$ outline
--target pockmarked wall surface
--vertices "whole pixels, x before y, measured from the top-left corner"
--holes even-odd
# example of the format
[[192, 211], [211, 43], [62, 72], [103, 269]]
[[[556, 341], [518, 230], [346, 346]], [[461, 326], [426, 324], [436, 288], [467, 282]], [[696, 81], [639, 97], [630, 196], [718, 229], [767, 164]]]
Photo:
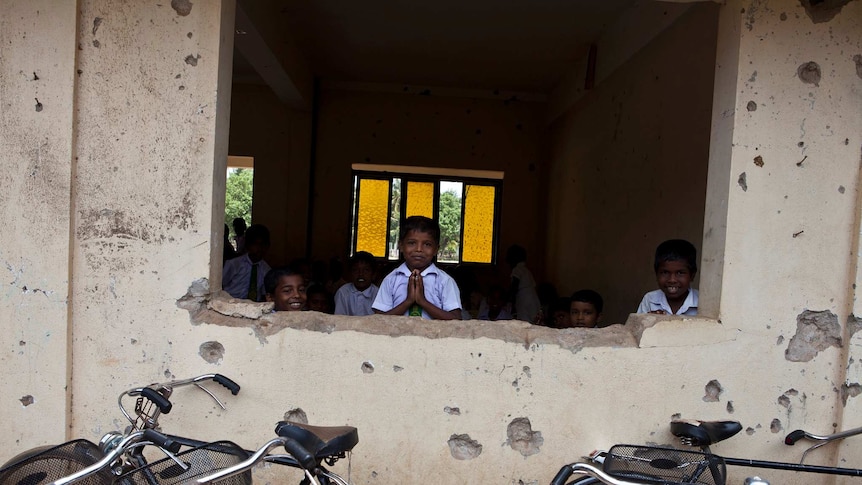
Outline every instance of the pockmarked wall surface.
[[[218, 198], [227, 150], [224, 67], [230, 65], [231, 2], [122, 3], [95, 0], [79, 2], [79, 12], [48, 9], [27, 0], [2, 3], [2, 159], [4, 164], [2, 224], [31, 230], [0, 234], [6, 272], [2, 302], [4, 387], [0, 405], [2, 460], [25, 448], [73, 436], [93, 439], [124, 424], [115, 408], [116, 394], [132, 385], [214, 371], [235, 378], [244, 388], [236, 399], [225, 395], [229, 410], [221, 411], [202, 393], [177, 392], [174, 411], [161, 420], [165, 430], [206, 439], [229, 438], [250, 449], [271, 437], [274, 421], [304, 413], [312, 424], [358, 426], [361, 436], [352, 461], [351, 479], [358, 484], [432, 482], [547, 483], [562, 464], [616, 442], [671, 444], [667, 423], [673, 417], [740, 420], [744, 433], [713, 448], [725, 455], [797, 461], [798, 449], [782, 445], [784, 434], [799, 427], [822, 433], [855, 426], [860, 367], [855, 356], [858, 210], [860, 147], [860, 1], [811, 11], [798, 4], [731, 0], [719, 9], [717, 78], [736, 86], [715, 92], [711, 138], [727, 140], [718, 151], [711, 149], [706, 207], [716, 213], [704, 225], [704, 246], [722, 277], [701, 275], [706, 286], [720, 287], [715, 319], [631, 318], [626, 326], [558, 331], [519, 323], [424, 322], [402, 317], [336, 318], [314, 314], [270, 315], [266, 304], [241, 304], [210, 291], [217, 283], [221, 219]], [[808, 460], [821, 464], [856, 463], [860, 444], [850, 439], [843, 448], [820, 449]], [[70, 230], [62, 230], [63, 207], [43, 203], [52, 217], [25, 216], [9, 207], [26, 207], [36, 198], [65, 202]], [[40, 50], [46, 61], [32, 79], [25, 65], [43, 37], [13, 30], [30, 24], [52, 41]], [[810, 477], [767, 472], [772, 483], [811, 483]], [[35, 167], [58, 169], [48, 183], [30, 185]], [[33, 135], [48, 136], [50, 151], [22, 150]], [[68, 301], [22, 288], [60, 291], [67, 285]], [[257, 472], [273, 483], [285, 478], [273, 467]], [[53, 98], [68, 109], [56, 118], [36, 115], [52, 114]], [[67, 80], [39, 84], [46, 72], [50, 81], [58, 68]], [[730, 481], [738, 484], [751, 470], [734, 469]]]

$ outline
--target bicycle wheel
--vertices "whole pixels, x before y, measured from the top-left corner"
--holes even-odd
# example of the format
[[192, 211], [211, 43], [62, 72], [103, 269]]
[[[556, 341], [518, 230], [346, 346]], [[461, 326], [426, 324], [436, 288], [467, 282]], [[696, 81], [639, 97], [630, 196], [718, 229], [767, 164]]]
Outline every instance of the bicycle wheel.
[[[29, 456], [25, 455], [15, 462], [0, 470], [0, 485], [40, 485], [49, 483], [77, 472], [97, 462], [103, 456], [97, 445], [87, 440], [79, 439], [42, 450], [35, 454]], [[76, 483], [87, 485], [93, 485], [108, 484], [112, 482], [113, 476], [109, 470], [103, 470]]]

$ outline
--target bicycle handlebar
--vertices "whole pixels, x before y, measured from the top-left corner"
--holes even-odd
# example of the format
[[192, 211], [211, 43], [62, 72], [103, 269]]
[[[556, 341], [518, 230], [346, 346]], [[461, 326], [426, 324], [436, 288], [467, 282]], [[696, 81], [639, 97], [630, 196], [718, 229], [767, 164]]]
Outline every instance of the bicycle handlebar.
[[[167, 414], [171, 411], [172, 405], [169, 400], [174, 388], [189, 385], [193, 385], [208, 394], [223, 410], [227, 407], [209, 390], [201, 385], [202, 381], [211, 380], [225, 387], [235, 396], [239, 393], [240, 387], [236, 382], [221, 374], [205, 374], [200, 376], [179, 380], [174, 380], [162, 383], [154, 383], [147, 386], [129, 389], [120, 394], [118, 398], [118, 405], [123, 415], [135, 426], [136, 421], [125, 408], [123, 404], [123, 396], [142, 396], [157, 406], [160, 413]], [[144, 427], [155, 427], [158, 413], [153, 416], [146, 416], [154, 422], [146, 423]]]

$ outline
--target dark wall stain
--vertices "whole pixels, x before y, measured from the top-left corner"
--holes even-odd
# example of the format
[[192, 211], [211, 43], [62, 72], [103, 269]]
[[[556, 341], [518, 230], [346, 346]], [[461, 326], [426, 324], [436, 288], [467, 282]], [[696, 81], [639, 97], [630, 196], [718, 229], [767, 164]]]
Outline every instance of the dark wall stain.
[[185, 16], [189, 15], [192, 9], [193, 3], [188, 0], [171, 0], [171, 6], [176, 12], [180, 16]]
[[815, 61], [810, 61], [800, 65], [797, 70], [797, 75], [802, 82], [809, 84], [813, 84], [818, 87], [821, 79], [821, 70], [819, 65]]
[[804, 310], [797, 318], [797, 332], [791, 339], [785, 352], [785, 358], [792, 362], [809, 362], [821, 351], [833, 346], [842, 347], [841, 329], [836, 315], [829, 311], [816, 311]]
[[800, 0], [800, 3], [813, 23], [818, 23], [831, 21], [841, 10], [844, 6], [853, 0]]
[[856, 75], [861, 79], [862, 79], [862, 55], [858, 54], [854, 55], [853, 60], [855, 64]]

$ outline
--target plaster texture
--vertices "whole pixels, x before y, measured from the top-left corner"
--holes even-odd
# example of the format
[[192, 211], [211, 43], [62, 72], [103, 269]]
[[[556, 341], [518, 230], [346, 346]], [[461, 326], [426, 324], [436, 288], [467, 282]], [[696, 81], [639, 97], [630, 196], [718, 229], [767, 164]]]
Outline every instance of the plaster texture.
[[[203, 393], [177, 392], [174, 411], [162, 420], [165, 430], [205, 439], [229, 438], [249, 448], [270, 439], [273, 424], [289, 412], [317, 425], [357, 425], [361, 438], [353, 456], [351, 477], [356, 484], [434, 482], [547, 483], [559, 467], [591, 450], [622, 442], [671, 444], [667, 423], [674, 417], [740, 420], [746, 431], [714, 449], [725, 455], [797, 461], [799, 450], [782, 445], [784, 434], [798, 427], [820, 432], [856, 426], [860, 382], [855, 285], [859, 279], [859, 183], [862, 83], [854, 56], [861, 55], [862, 1], [844, 2], [830, 13], [797, 3], [730, 0], [723, 5], [697, 5], [620, 69], [641, 67], [668, 38], [683, 41], [704, 8], [718, 9], [716, 83], [711, 140], [704, 198], [703, 252], [717, 271], [701, 276], [716, 318], [677, 319], [647, 315], [604, 329], [555, 331], [507, 321], [494, 324], [424, 322], [402, 317], [341, 318], [314, 314], [270, 314], [268, 305], [235, 303], [210, 290], [218, 288], [223, 179], [226, 159], [233, 2], [192, 2], [189, 12], [164, 3], [81, 0], [75, 8], [14, 0], [0, 3], [0, 159], [7, 168], [0, 179], [1, 220], [0, 251], [7, 276], [0, 299], [3, 382], [0, 395], [0, 461], [26, 448], [75, 436], [93, 439], [123, 425], [114, 403], [119, 391], [143, 383], [216, 371], [236, 379], [244, 389], [222, 412]], [[379, 102], [387, 114], [438, 109], [421, 98], [330, 93], [328, 140], [339, 141], [338, 122], [369, 126]], [[525, 122], [525, 139], [509, 145], [526, 200], [540, 199], [538, 182], [523, 183], [545, 132]], [[332, 147], [320, 160], [366, 157], [363, 148], [375, 148], [372, 163], [396, 163], [396, 152], [373, 145], [373, 137], [363, 130], [347, 148]], [[858, 464], [860, 440], [849, 440], [840, 447], [818, 450], [809, 461], [820, 464]], [[542, 110], [517, 104], [513, 107], [486, 107], [482, 115], [504, 126], [517, 121], [499, 114], [510, 109], [541, 124]], [[509, 230], [505, 239], [528, 232], [540, 246], [539, 222]], [[811, 483], [811, 478], [768, 472], [771, 483]], [[550, 248], [574, 247], [578, 234], [560, 231]], [[446, 123], [439, 120], [433, 129], [415, 134], [428, 147]], [[321, 250], [336, 251], [345, 242], [335, 230]], [[548, 252], [548, 268], [569, 266], [559, 252]], [[472, 134], [455, 137], [465, 164]], [[281, 469], [257, 471], [262, 480], [284, 481]], [[322, 162], [334, 179], [344, 175], [346, 165]], [[409, 135], [393, 129], [387, 139], [410, 145]], [[731, 469], [731, 483], [740, 483], [752, 470]], [[558, 185], [562, 182], [555, 166], [540, 174]], [[520, 223], [545, 208], [533, 201]], [[651, 90], [631, 100], [650, 107]], [[697, 238], [697, 218], [683, 229]], [[608, 86], [601, 96], [625, 98]], [[649, 256], [630, 266], [649, 268]], [[464, 101], [452, 102], [451, 110], [465, 110]], [[632, 127], [656, 135], [640, 122]]]

